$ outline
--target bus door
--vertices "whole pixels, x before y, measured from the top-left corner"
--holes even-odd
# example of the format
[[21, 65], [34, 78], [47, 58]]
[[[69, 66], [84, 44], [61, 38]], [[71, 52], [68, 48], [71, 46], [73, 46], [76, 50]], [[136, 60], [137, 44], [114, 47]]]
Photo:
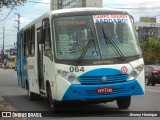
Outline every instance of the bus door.
[[48, 78], [51, 74], [50, 75], [49, 71], [54, 71], [51, 69], [54, 69], [50, 66], [53, 64], [51, 64], [52, 62], [50, 61], [53, 61], [53, 58], [51, 46], [51, 41], [50, 28], [49, 19], [47, 18], [46, 17], [43, 21], [42, 26], [43, 24], [42, 35], [42, 42], [44, 46], [43, 47], [43, 65], [44, 75], [43, 73], [45, 81], [46, 79], [49, 80]]
[[17, 53], [18, 51], [17, 58], [17, 70], [18, 80], [18, 84], [21, 88], [25, 88], [24, 73], [24, 31], [23, 30], [19, 32], [21, 33], [18, 34], [18, 41], [17, 45], [18, 43], [17, 50], [18, 48]]
[[44, 72], [43, 67], [43, 60], [44, 46], [41, 41], [42, 37], [42, 27], [41, 27], [37, 29], [37, 44], [38, 44], [37, 48], [38, 54], [37, 59], [38, 57], [37, 61], [37, 65], [38, 69], [37, 67], [38, 73], [39, 86], [40, 92], [44, 90], [44, 74], [43, 70]]

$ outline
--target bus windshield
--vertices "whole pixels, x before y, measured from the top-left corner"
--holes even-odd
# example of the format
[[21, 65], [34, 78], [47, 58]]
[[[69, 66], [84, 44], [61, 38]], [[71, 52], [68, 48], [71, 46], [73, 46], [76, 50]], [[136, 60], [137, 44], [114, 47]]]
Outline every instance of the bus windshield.
[[[103, 15], [83, 16], [77, 16], [65, 17], [55, 18], [53, 23], [55, 30], [55, 47], [56, 59], [63, 60], [77, 60], [81, 59], [82, 60], [103, 59], [112, 59], [122, 57], [117, 53], [121, 52], [125, 57], [136, 56], [141, 54], [141, 51], [135, 36], [129, 16], [124, 14], [118, 14], [120, 15], [112, 14], [107, 14]], [[110, 38], [109, 40], [104, 36], [108, 36]]]

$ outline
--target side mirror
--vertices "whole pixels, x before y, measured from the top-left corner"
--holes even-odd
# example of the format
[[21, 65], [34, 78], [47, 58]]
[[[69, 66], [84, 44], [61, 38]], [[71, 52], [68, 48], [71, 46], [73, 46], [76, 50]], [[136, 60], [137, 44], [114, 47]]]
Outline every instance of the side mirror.
[[41, 42], [39, 43], [44, 44], [45, 44], [45, 38], [46, 30], [49, 29], [50, 25], [49, 27], [49, 20], [44, 20], [42, 23], [42, 31]]
[[44, 21], [43, 24], [43, 29], [45, 29], [49, 28], [49, 22], [48, 21]]

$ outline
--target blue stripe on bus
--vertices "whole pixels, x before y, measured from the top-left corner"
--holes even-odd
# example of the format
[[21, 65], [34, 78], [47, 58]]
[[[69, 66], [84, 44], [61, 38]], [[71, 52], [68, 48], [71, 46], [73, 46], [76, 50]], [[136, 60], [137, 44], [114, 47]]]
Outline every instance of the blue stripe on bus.
[[[17, 46], [19, 46], [19, 50], [17, 47], [17, 60], [16, 58], [17, 62], [17, 71], [18, 83], [19, 87], [24, 88], [26, 88], [26, 80], [28, 80], [28, 74], [26, 70], [26, 65], [27, 61], [25, 57], [24, 56], [24, 50], [23, 52], [24, 48], [24, 30], [22, 29], [19, 33], [21, 37], [20, 38], [20, 42], [21, 40], [20, 44], [18, 43], [17, 42]], [[22, 82], [23, 80], [23, 84]], [[21, 56], [18, 56], [19, 55]]]
[[[88, 100], [101, 99], [114, 98], [126, 96], [130, 96], [144, 94], [144, 92], [143, 90], [137, 81], [138, 80], [134, 80], [130, 81], [124, 82], [112, 84], [90, 85], [80, 85], [72, 84], [67, 90], [62, 99], [63, 101], [68, 100]], [[102, 94], [98, 94], [97, 91], [98, 88], [108, 88], [106, 87], [110, 88], [111, 87], [113, 88], [113, 92], [109, 93]]]

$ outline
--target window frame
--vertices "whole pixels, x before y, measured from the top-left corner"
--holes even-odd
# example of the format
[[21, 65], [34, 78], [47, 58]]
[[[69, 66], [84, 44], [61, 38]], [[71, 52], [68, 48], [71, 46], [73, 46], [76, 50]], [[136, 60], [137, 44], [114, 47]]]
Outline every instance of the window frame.
[[35, 25], [32, 25], [30, 29], [30, 47], [29, 54], [32, 58], [35, 54]]
[[30, 53], [30, 36], [31, 36], [30, 32], [30, 28], [27, 28], [24, 32], [24, 55], [25, 57], [29, 57], [30, 56], [29, 51]]
[[[45, 18], [44, 20], [43, 18], [42, 24], [43, 28], [42, 26], [42, 39], [44, 46], [44, 50], [51, 50], [52, 48], [51, 35], [51, 28], [50, 30], [51, 26], [50, 28], [49, 18]], [[46, 32], [48, 32], [48, 42], [46, 42]], [[49, 44], [48, 47], [49, 45], [48, 49], [46, 43], [50, 43]]]

